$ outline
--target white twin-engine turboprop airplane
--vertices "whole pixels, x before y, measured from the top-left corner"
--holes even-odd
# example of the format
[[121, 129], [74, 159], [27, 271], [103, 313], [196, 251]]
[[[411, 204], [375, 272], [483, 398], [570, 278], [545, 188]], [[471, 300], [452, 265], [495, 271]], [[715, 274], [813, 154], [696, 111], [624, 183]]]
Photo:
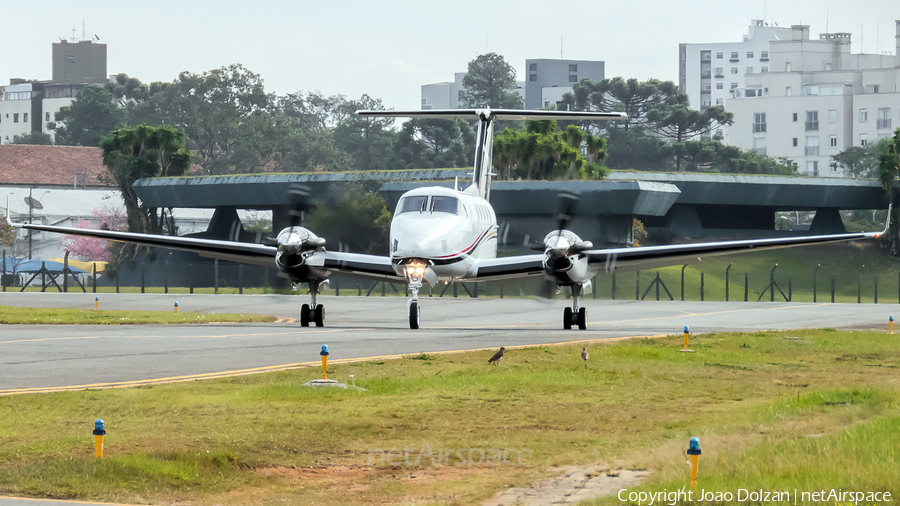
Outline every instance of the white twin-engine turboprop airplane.
[[316, 300], [320, 285], [327, 282], [333, 273], [342, 273], [369, 278], [408, 283], [411, 297], [407, 303], [409, 327], [416, 330], [420, 324], [419, 291], [425, 282], [433, 285], [437, 282], [500, 280], [541, 275], [558, 287], [571, 287], [573, 304], [564, 309], [563, 322], [564, 329], [585, 329], [587, 324], [586, 310], [578, 304], [579, 296], [597, 272], [624, 268], [652, 268], [694, 261], [703, 256], [876, 237], [882, 233], [858, 233], [627, 248], [593, 249], [593, 245], [565, 228], [570, 212], [571, 196], [560, 212], [558, 229], [549, 233], [538, 247], [543, 253], [496, 258], [497, 223], [494, 211], [489, 202], [493, 127], [495, 120], [613, 120], [627, 118], [621, 113], [473, 109], [398, 112], [392, 111], [357, 111], [362, 117], [407, 117], [441, 119], [476, 119], [478, 123], [472, 184], [462, 191], [440, 187], [423, 187], [406, 192], [399, 201], [391, 223], [389, 256], [377, 256], [325, 250], [325, 240], [306, 228], [291, 225], [277, 235], [277, 247], [262, 244], [25, 224], [12, 224], [20, 228], [92, 237], [195, 252], [203, 256], [266, 266], [274, 265], [295, 283], [308, 283], [312, 303], [302, 305], [300, 316], [301, 326], [324, 326], [325, 310]]

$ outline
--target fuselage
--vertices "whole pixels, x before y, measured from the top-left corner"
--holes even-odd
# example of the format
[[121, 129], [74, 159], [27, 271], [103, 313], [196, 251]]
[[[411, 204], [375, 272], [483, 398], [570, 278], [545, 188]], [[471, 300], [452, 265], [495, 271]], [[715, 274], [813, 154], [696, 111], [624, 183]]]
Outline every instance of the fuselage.
[[397, 273], [404, 276], [406, 265], [412, 262], [423, 262], [431, 272], [424, 278], [429, 279], [451, 280], [464, 278], [474, 273], [478, 259], [495, 258], [497, 249], [497, 226], [495, 213], [486, 199], [465, 192], [442, 187], [425, 187], [412, 190], [403, 194], [395, 210], [390, 231], [390, 257]]

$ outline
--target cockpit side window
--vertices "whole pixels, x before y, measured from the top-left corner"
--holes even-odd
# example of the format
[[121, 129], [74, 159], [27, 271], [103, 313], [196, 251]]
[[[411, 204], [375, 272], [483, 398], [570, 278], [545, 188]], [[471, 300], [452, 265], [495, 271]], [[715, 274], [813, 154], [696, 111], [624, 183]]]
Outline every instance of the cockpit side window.
[[458, 214], [458, 206], [459, 202], [457, 198], [446, 196], [434, 196], [432, 199], [432, 206], [431, 208], [432, 212], [444, 212], [454, 214]]
[[424, 212], [427, 199], [427, 196], [411, 196], [402, 198], [399, 203], [398, 206], [397, 214], [408, 212]]

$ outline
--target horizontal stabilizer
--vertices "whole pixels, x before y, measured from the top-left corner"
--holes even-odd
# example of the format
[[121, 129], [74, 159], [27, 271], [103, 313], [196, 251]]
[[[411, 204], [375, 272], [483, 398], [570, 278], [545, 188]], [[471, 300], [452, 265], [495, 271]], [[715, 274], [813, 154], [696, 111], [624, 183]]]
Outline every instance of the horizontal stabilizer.
[[360, 110], [355, 113], [363, 117], [398, 117], [444, 119], [461, 119], [465, 120], [478, 119], [490, 121], [495, 120], [620, 120], [627, 119], [627, 114], [619, 112], [588, 112], [566, 111], [537, 110], [501, 109], [449, 109], [405, 111]]

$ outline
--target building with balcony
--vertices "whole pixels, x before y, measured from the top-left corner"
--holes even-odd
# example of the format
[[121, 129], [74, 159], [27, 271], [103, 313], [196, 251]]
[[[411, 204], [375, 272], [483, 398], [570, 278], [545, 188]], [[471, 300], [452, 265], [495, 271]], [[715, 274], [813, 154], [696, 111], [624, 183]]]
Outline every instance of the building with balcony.
[[54, 121], [55, 114], [61, 107], [70, 105], [78, 91], [84, 86], [94, 84], [104, 84], [107, 80], [107, 53], [105, 44], [94, 43], [90, 40], [73, 42], [63, 41], [52, 44], [52, 79], [47, 81], [12, 78], [8, 86], [0, 86], [0, 144], [9, 144], [18, 135], [42, 132], [53, 136], [54, 132], [48, 129], [48, 124]]
[[[769, 26], [761, 20], [752, 20], [747, 33], [740, 42], [707, 43], [684, 43], [679, 45], [679, 89], [688, 95], [691, 108], [701, 111], [711, 106], [723, 106], [726, 99], [730, 98], [733, 90], [745, 87], [745, 75], [755, 73], [768, 72], [770, 67], [769, 42], [775, 40], [783, 40], [790, 37], [790, 28], [785, 27]], [[727, 129], [720, 134], [727, 139]]]
[[827, 33], [811, 40], [808, 25], [792, 25], [790, 39], [769, 42], [770, 66], [768, 72], [747, 73], [745, 85], [735, 89], [732, 97], [725, 101], [725, 109], [734, 114], [734, 124], [728, 128], [728, 143], [746, 149], [758, 149], [761, 145], [769, 156], [789, 158], [798, 164], [800, 172], [813, 176], [847, 177], [844, 169], [832, 161], [831, 157], [853, 146], [861, 146], [891, 136], [898, 125], [892, 121], [894, 116], [900, 117], [900, 38], [900, 21], [896, 21], [896, 54], [850, 54], [851, 38], [849, 33]]

